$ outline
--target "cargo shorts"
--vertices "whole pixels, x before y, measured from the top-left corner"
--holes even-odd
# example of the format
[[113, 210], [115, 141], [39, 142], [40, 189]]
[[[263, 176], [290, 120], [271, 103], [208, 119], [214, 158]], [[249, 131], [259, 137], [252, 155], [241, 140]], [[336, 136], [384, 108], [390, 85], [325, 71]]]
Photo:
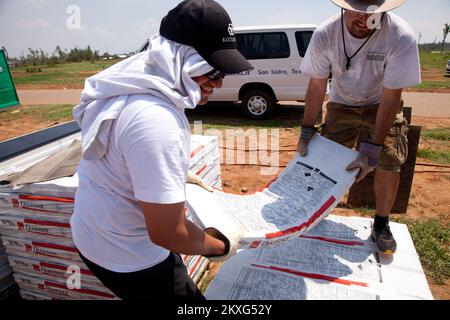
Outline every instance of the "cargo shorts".
[[[378, 108], [379, 104], [360, 107], [354, 107], [332, 102], [328, 102], [327, 107], [327, 112], [321, 133], [325, 137], [347, 147], [358, 149], [361, 141], [372, 141]], [[387, 136], [384, 141], [382, 150], [377, 168], [388, 171], [400, 172], [401, 165], [405, 163], [408, 155], [408, 144], [407, 135], [408, 131], [407, 122], [403, 115], [402, 108], [400, 105], [396, 119]]]

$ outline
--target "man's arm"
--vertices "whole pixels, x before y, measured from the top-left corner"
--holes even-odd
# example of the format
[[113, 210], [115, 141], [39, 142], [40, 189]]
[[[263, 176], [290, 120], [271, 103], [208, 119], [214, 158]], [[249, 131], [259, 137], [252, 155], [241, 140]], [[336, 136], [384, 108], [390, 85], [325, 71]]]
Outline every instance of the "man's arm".
[[226, 254], [226, 247], [224, 242], [213, 237], [205, 233], [185, 217], [185, 206], [184, 202], [172, 204], [162, 204], [150, 203], [138, 201], [144, 215], [149, 236], [152, 242], [173, 252], [189, 255], [200, 255], [209, 256], [222, 255]]
[[320, 112], [322, 112], [322, 107], [324, 100], [327, 86], [328, 78], [323, 79], [311, 78], [309, 82], [307, 91], [305, 99], [305, 107], [303, 120], [302, 125], [305, 126], [313, 126], [317, 119]]
[[382, 94], [375, 125], [374, 137], [372, 142], [377, 144], [382, 145], [390, 129], [394, 123], [396, 115], [399, 111], [402, 89], [389, 89], [384, 86]]
[[319, 115], [322, 111], [322, 106], [324, 99], [326, 91], [327, 84], [328, 78], [323, 79], [311, 78], [309, 82], [305, 100], [305, 107], [303, 120], [301, 128], [301, 131], [297, 146], [297, 150], [299, 154], [303, 157], [307, 155], [307, 149], [309, 142], [315, 134], [317, 130], [314, 125]]
[[369, 173], [374, 170], [378, 162], [383, 147], [383, 143], [390, 129], [394, 123], [396, 115], [399, 111], [402, 89], [393, 89], [383, 88], [382, 96], [377, 115], [373, 140], [372, 142], [361, 142], [359, 149], [359, 155], [354, 161], [347, 166], [347, 170], [359, 169], [359, 172], [355, 182], [361, 181]]

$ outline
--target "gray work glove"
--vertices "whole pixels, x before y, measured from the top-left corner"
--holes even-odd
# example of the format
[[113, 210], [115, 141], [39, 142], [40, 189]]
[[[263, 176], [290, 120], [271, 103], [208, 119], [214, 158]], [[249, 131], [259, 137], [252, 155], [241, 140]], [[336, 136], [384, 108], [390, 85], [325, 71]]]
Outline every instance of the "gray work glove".
[[218, 256], [204, 256], [212, 262], [222, 262], [230, 258], [235, 255], [238, 247], [239, 242], [243, 236], [245, 232], [244, 227], [240, 226], [231, 232], [227, 232], [226, 236], [215, 228], [208, 228], [204, 230], [204, 232], [224, 242], [225, 244], [225, 250], [226, 254]]
[[189, 169], [187, 179], [187, 183], [196, 184], [198, 185], [204, 189], [210, 192], [213, 192], [213, 190], [210, 186], [206, 184], [202, 178], [191, 171]]
[[356, 179], [356, 183], [360, 181], [366, 177], [370, 172], [374, 170], [378, 163], [379, 159], [383, 146], [369, 142], [361, 142], [360, 144], [358, 157], [351, 163], [345, 168], [348, 170], [360, 169], [359, 173]]
[[304, 126], [302, 125], [301, 129], [301, 133], [298, 141], [297, 148], [297, 152], [304, 158], [307, 154], [307, 147], [310, 141], [314, 135], [317, 131], [317, 128], [313, 126]]

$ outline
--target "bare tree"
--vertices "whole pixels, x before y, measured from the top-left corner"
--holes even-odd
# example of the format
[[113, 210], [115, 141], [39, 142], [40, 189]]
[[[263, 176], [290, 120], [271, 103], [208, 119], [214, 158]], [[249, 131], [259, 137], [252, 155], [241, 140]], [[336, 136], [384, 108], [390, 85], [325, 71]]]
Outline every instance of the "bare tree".
[[447, 22], [444, 26], [443, 31], [443, 41], [441, 47], [441, 53], [443, 53], [445, 43], [446, 39], [447, 36], [450, 30], [450, 27], [448, 23]]
[[9, 59], [8, 52], [5, 46], [1, 46], [3, 47], [1, 48], [4, 52], [7, 60]]

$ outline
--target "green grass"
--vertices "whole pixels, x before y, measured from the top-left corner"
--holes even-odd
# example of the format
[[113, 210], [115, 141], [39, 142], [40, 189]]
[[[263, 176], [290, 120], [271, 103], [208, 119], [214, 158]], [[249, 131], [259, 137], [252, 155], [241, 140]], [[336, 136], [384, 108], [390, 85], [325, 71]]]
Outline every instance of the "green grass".
[[416, 249], [426, 273], [436, 284], [444, 284], [446, 280], [450, 278], [450, 252], [449, 248], [450, 242], [450, 224], [446, 224], [435, 219], [429, 219], [422, 221], [414, 221], [403, 218], [396, 218], [394, 217], [390, 219], [395, 222], [404, 223], [407, 225]]
[[371, 218], [375, 216], [376, 210], [373, 208], [366, 206], [368, 207], [352, 207], [351, 209], [356, 212], [360, 215], [364, 217], [368, 217]]
[[433, 89], [450, 89], [450, 77], [445, 75], [445, 68], [449, 59], [450, 61], [450, 52], [438, 53], [433, 53], [429, 51], [420, 51], [420, 60], [422, 72], [422, 83], [418, 85], [414, 88], [420, 91], [425, 91]]
[[442, 129], [426, 130], [422, 131], [421, 136], [427, 139], [430, 139], [444, 141], [450, 141], [450, 128], [440, 128]]
[[414, 87], [414, 88], [419, 90], [420, 91], [426, 91], [432, 89], [450, 89], [450, 77], [446, 77], [448, 78], [448, 80], [438, 81], [432, 81], [422, 80], [422, 83]]
[[[16, 85], [37, 84], [43, 85], [50, 84], [74, 84], [83, 85], [85, 78], [95, 74], [119, 61], [117, 60], [105, 60], [107, 61], [100, 60], [100, 61], [72, 63], [58, 64], [51, 67], [45, 65], [41, 65], [29, 67], [18, 67], [11, 70], [14, 81]], [[43, 71], [30, 73], [25, 70], [29, 68], [40, 69]]]
[[427, 159], [437, 163], [444, 164], [450, 164], [450, 148], [447, 141], [450, 141], [450, 128], [438, 128], [440, 129], [426, 130], [422, 131], [421, 136], [425, 141], [431, 140], [436, 142], [432, 145], [438, 145], [438, 150], [429, 147], [423, 148], [419, 148], [416, 156]]
[[73, 105], [45, 105], [43, 106], [23, 106], [5, 110], [0, 113], [0, 123], [3, 123], [13, 121], [19, 121], [25, 117], [32, 118], [36, 120], [36, 122], [43, 121], [69, 121], [73, 119], [72, 114]]
[[417, 155], [419, 157], [427, 159], [440, 164], [450, 164], [450, 151], [436, 151], [429, 148], [425, 148], [423, 149], [419, 148]]
[[433, 53], [429, 51], [420, 51], [420, 60], [422, 68], [426, 69], [431, 68], [442, 70], [444, 74], [445, 72], [445, 67], [447, 63], [450, 58], [450, 52], [448, 51], [445, 52], [441, 54], [442, 53]]

